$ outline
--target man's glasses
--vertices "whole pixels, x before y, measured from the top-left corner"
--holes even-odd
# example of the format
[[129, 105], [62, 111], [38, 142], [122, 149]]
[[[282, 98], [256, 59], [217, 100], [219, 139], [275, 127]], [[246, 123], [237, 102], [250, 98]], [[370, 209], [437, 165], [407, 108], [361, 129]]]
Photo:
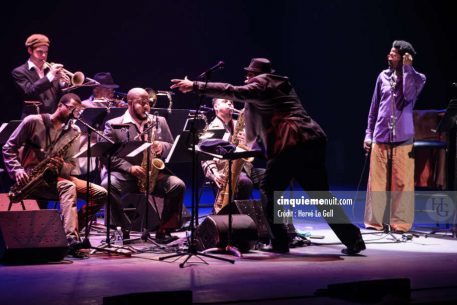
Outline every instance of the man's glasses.
[[78, 118], [82, 112], [83, 110], [83, 108], [82, 107], [74, 106], [69, 106], [63, 103], [62, 104], [72, 113], [73, 117]]

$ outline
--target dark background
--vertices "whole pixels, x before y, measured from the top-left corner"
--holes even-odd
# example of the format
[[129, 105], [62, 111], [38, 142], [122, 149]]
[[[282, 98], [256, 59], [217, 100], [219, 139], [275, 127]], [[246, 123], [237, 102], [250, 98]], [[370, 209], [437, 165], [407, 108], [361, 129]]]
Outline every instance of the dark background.
[[[364, 160], [362, 145], [368, 110], [375, 81], [379, 72], [387, 66], [386, 56], [394, 39], [410, 40], [418, 52], [414, 62], [415, 69], [427, 75], [427, 83], [416, 104], [416, 109], [443, 109], [456, 94], [450, 86], [457, 78], [455, 10], [451, 1], [270, 1], [177, 1], [36, 1], [32, 3], [16, 1], [1, 13], [1, 39], [0, 92], [1, 100], [0, 123], [20, 117], [21, 101], [16, 98], [10, 75], [12, 69], [26, 61], [28, 55], [24, 46], [25, 39], [32, 33], [45, 33], [51, 40], [49, 62], [63, 63], [69, 71], [82, 71], [88, 76], [103, 71], [110, 71], [124, 92], [133, 87], [150, 87], [160, 90], [169, 88], [171, 78], [188, 76], [192, 78], [222, 59], [226, 65], [224, 70], [214, 74], [214, 80], [242, 84], [244, 79], [243, 67], [247, 66], [251, 57], [269, 57], [278, 73], [289, 76], [301, 98], [304, 106], [313, 118], [320, 123], [329, 136], [328, 166], [331, 184], [335, 186], [353, 186], [357, 184]], [[197, 97], [176, 93], [173, 108], [192, 108]], [[75, 92], [85, 98], [89, 95], [89, 91], [80, 89]]]

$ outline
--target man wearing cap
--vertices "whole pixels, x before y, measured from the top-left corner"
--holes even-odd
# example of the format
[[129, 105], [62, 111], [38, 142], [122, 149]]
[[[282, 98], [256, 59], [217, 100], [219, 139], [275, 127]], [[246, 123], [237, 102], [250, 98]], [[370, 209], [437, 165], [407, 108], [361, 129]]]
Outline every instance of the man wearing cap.
[[27, 62], [16, 68], [12, 72], [12, 76], [21, 95], [23, 101], [22, 118], [30, 114], [36, 114], [38, 111], [44, 113], [51, 113], [56, 110], [57, 104], [61, 91], [60, 87], [64, 85], [61, 81], [63, 74], [62, 70], [63, 66], [59, 64], [54, 64], [49, 66], [44, 63], [47, 61], [50, 43], [49, 39], [45, 35], [39, 34], [33, 34], [27, 38], [25, 45], [30, 56]]
[[[121, 100], [115, 98], [115, 89], [120, 88], [114, 81], [110, 72], [99, 72], [94, 75], [92, 79], [96, 81], [99, 85], [95, 86], [92, 91], [92, 95], [87, 99], [82, 101], [83, 108], [104, 108], [108, 109], [111, 107], [127, 107], [127, 103]], [[97, 158], [92, 158], [90, 168], [91, 169], [90, 180], [96, 183], [100, 182], [100, 173]], [[87, 158], [79, 158], [78, 160], [82, 176], [87, 174]], [[81, 134], [80, 143], [80, 150], [87, 150], [87, 134]], [[95, 145], [98, 137], [96, 133], [92, 133], [91, 138], [91, 143]], [[102, 126], [93, 126], [91, 127], [98, 128]], [[90, 124], [93, 122], [87, 122]]]
[[100, 84], [93, 88], [92, 95], [86, 100], [82, 101], [84, 108], [95, 108], [118, 107], [127, 107], [126, 102], [115, 98], [115, 89], [119, 88], [119, 85], [116, 85], [110, 72], [100, 72], [94, 75], [93, 79]]
[[[411, 230], [414, 214], [414, 160], [412, 155], [414, 131], [413, 118], [413, 109], [418, 96], [424, 86], [426, 79], [425, 75], [418, 72], [412, 67], [413, 57], [416, 53], [412, 45], [406, 41], [398, 40], [393, 42], [392, 48], [387, 56], [389, 68], [384, 70], [378, 75], [368, 117], [368, 124], [363, 145], [367, 152], [371, 151], [369, 176], [364, 221], [367, 228], [378, 230], [384, 230], [384, 224], [390, 225], [394, 232], [402, 233]], [[388, 157], [392, 149], [392, 170], [389, 190], [388, 171]], [[392, 199], [388, 207], [385, 191], [393, 191]], [[383, 219], [385, 211], [387, 218]]]
[[[311, 196], [319, 192], [330, 198], [325, 162], [326, 135], [319, 125], [309, 116], [303, 107], [292, 85], [287, 77], [275, 74], [268, 59], [262, 58], [254, 58], [246, 69], [247, 72], [244, 86], [235, 86], [225, 83], [215, 83], [193, 82], [187, 79], [173, 79], [171, 88], [179, 88], [183, 93], [194, 92], [212, 97], [231, 99], [245, 103], [246, 127], [246, 141], [252, 147], [256, 141], [262, 146], [267, 158], [267, 166], [264, 178], [261, 185], [262, 193], [267, 209], [266, 214], [272, 232], [272, 251], [286, 254], [289, 250], [287, 229], [283, 223], [275, 223], [274, 218], [275, 205], [273, 193], [285, 191], [293, 177]], [[350, 222], [341, 207], [335, 206], [333, 219], [325, 218], [334, 231], [347, 248], [342, 251], [349, 255], [355, 255], [366, 248], [361, 237], [360, 230]]]

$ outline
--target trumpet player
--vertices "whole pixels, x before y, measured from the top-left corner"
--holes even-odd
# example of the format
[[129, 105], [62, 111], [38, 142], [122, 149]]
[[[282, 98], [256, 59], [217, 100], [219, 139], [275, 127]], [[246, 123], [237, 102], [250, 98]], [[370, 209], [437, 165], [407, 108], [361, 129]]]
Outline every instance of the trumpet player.
[[65, 76], [62, 70], [63, 66], [59, 64], [50, 65], [46, 63], [48, 56], [50, 44], [49, 38], [42, 34], [33, 34], [26, 39], [25, 46], [29, 55], [27, 62], [15, 68], [12, 72], [12, 76], [19, 91], [21, 99], [23, 100], [22, 114], [21, 118], [33, 113], [41, 112], [42, 113], [53, 113], [56, 109], [58, 100], [61, 94], [61, 88], [66, 86]]
[[[123, 115], [106, 122], [104, 134], [115, 142], [125, 142], [137, 139], [152, 142], [151, 153], [156, 158], [166, 158], [172, 147], [173, 138], [165, 118], [157, 115], [149, 115], [150, 103], [148, 92], [142, 88], [133, 88], [127, 93], [128, 107]], [[112, 216], [113, 224], [122, 227], [125, 239], [129, 239], [129, 232], [131, 228], [131, 223], [122, 209], [121, 197], [127, 193], [138, 193], [140, 189], [139, 182], [144, 181], [147, 175], [146, 168], [142, 166], [145, 155], [140, 153], [134, 157], [124, 158], [113, 156], [111, 160], [111, 188]], [[151, 194], [165, 199], [159, 227], [156, 233], [156, 242], [164, 244], [168, 243], [178, 238], [171, 235], [172, 231], [180, 227], [185, 188], [185, 183], [165, 168], [158, 172], [154, 189]], [[108, 176], [102, 179], [102, 186], [108, 187]]]
[[87, 99], [82, 101], [83, 108], [97, 108], [120, 107], [125, 107], [127, 106], [125, 101], [117, 97], [115, 90], [119, 88], [119, 85], [115, 83], [113, 78], [110, 72], [100, 72], [95, 74], [93, 78], [99, 85], [94, 86], [92, 90], [92, 95]]
[[[85, 199], [86, 193], [86, 182], [75, 177], [80, 172], [73, 157], [78, 151], [80, 130], [77, 126], [71, 124], [71, 115], [76, 115], [81, 108], [81, 101], [77, 95], [70, 93], [62, 96], [55, 111], [51, 114], [28, 115], [12, 134], [3, 148], [3, 155], [5, 166], [10, 176], [16, 183], [11, 190], [11, 194], [15, 193], [15, 186], [19, 194], [27, 189], [31, 191], [26, 198], [49, 200], [59, 199], [64, 228], [70, 248], [70, 254], [79, 258], [82, 252], [78, 252], [82, 246], [80, 240], [79, 232], [84, 226], [84, 221], [87, 208], [90, 215], [94, 215], [105, 203], [107, 192], [104, 188], [92, 183], [90, 189], [92, 201], [77, 212], [77, 199]], [[37, 171], [41, 164], [48, 164], [52, 164], [52, 170], [56, 178], [56, 182], [47, 182], [39, 179]], [[32, 183], [36, 187], [31, 187]]]

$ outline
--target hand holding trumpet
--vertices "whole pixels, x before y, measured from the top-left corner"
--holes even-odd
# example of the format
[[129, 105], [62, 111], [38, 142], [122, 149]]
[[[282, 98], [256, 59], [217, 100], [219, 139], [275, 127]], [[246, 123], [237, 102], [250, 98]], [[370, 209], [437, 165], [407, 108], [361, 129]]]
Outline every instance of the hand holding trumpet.
[[[69, 86], [76, 87], [83, 85], [84, 82], [86, 78], [85, 77], [83, 73], [78, 71], [78, 72], [73, 73], [65, 69], [64, 69], [62, 64], [51, 63], [45, 62], [45, 64], [50, 70], [49, 74], [50, 72], [57, 80], [61, 80], [69, 85]], [[94, 80], [87, 78], [87, 80], [92, 81]], [[94, 83], [99, 83], [95, 81], [94, 81]]]
[[70, 78], [64, 73], [63, 72], [63, 66], [62, 64], [46, 63], [47, 67], [51, 70], [49, 72], [54, 78], [54, 79], [58, 80], [62, 79], [64, 82], [69, 84], [70, 82]]

